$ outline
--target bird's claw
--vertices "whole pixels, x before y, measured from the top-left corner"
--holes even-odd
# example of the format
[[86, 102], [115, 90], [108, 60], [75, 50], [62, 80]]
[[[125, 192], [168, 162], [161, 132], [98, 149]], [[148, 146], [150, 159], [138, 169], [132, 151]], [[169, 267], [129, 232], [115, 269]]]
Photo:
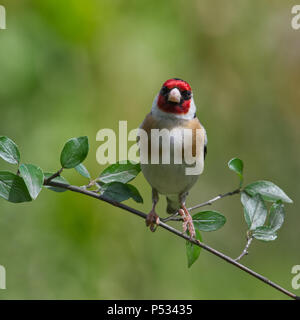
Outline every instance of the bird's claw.
[[146, 219], [146, 225], [147, 227], [150, 226], [150, 230], [153, 232], [155, 232], [158, 225], [159, 225], [160, 221], [159, 217], [153, 209], [147, 216]]
[[178, 210], [180, 211], [178, 211], [183, 220], [183, 233], [187, 233], [186, 232], [188, 229], [189, 233], [191, 240], [195, 239], [196, 238], [196, 234], [192, 218], [187, 209], [185, 208], [181, 209]]

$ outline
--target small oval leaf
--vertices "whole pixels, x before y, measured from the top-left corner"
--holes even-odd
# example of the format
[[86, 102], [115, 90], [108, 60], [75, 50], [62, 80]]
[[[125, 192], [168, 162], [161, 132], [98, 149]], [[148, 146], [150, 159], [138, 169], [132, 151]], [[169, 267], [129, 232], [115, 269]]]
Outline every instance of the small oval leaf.
[[278, 200], [282, 200], [283, 202], [292, 203], [293, 201], [287, 196], [283, 190], [273, 183], [268, 181], [257, 181], [246, 186], [244, 190], [251, 196], [253, 196], [256, 194], [260, 194], [263, 198], [264, 200], [268, 201], [275, 202]]
[[100, 174], [99, 179], [102, 183], [119, 182], [126, 183], [132, 180], [138, 175], [141, 170], [140, 165], [139, 163], [134, 163], [134, 164], [129, 162], [125, 163], [121, 163], [119, 162], [115, 164], [113, 164], [108, 167]]
[[[198, 259], [201, 251], [201, 247], [195, 245], [188, 241], [186, 241], [186, 251], [188, 264], [188, 268], [190, 268], [194, 262]], [[201, 242], [202, 242], [202, 238], [200, 233], [199, 230], [195, 229], [196, 235], [196, 239], [197, 239]]]
[[242, 185], [243, 179], [243, 161], [238, 158], [232, 158], [228, 163], [228, 168], [237, 173], [240, 179], [240, 185]]
[[20, 174], [24, 180], [25, 183], [32, 199], [36, 199], [42, 188], [44, 180], [44, 175], [42, 169], [34, 165], [30, 164], [22, 164], [19, 168]]
[[130, 184], [126, 184], [130, 190], [131, 192], [131, 198], [138, 203], [143, 203], [143, 199], [138, 190], [136, 187]]
[[111, 182], [111, 183], [103, 185], [102, 184], [101, 190], [102, 188], [102, 196], [115, 201], [120, 202], [127, 200], [131, 198], [137, 202], [142, 202], [143, 200], [138, 191], [135, 187], [129, 184], [125, 184], [120, 182]]
[[267, 209], [261, 195], [257, 194], [253, 197], [249, 196], [247, 193], [243, 192], [241, 194], [241, 201], [243, 205], [244, 209], [244, 214], [247, 225], [248, 223], [249, 230], [253, 230], [259, 227], [264, 225], [267, 215]]
[[254, 230], [253, 234], [252, 234], [254, 238], [255, 238], [262, 241], [272, 241], [276, 239], [277, 237], [277, 235], [275, 231], [270, 228], [266, 226], [261, 226]]
[[0, 174], [0, 196], [10, 202], [16, 203], [27, 202], [31, 201], [32, 200], [24, 181], [23, 178], [10, 172], [6, 171], [1, 171]]
[[0, 157], [6, 161], [12, 164], [18, 164], [20, 160], [20, 154], [17, 146], [12, 140], [5, 136], [1, 136], [0, 139]]
[[67, 141], [61, 153], [60, 161], [63, 168], [67, 168], [67, 169], [76, 167], [78, 165], [84, 161], [87, 155], [89, 150], [89, 146], [88, 139], [85, 135], [84, 137], [73, 138]]
[[82, 163], [78, 165], [75, 168], [75, 169], [79, 174], [88, 179], [92, 178], [91, 177], [90, 174], [84, 165]]
[[283, 224], [285, 215], [285, 212], [283, 203], [280, 201], [275, 202], [277, 203], [273, 203], [270, 209], [270, 213], [269, 217], [268, 226], [269, 227], [274, 231], [276, 231], [280, 229]]
[[193, 222], [195, 228], [201, 231], [213, 231], [217, 230], [223, 226], [226, 222], [226, 218], [223, 215], [216, 211], [204, 211], [196, 214], [192, 216]]

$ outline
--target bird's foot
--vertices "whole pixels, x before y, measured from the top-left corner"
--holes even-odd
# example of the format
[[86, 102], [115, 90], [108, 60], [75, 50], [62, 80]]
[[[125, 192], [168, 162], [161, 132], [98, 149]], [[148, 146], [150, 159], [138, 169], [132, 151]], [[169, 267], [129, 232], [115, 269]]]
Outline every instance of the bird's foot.
[[183, 233], [185, 233], [188, 229], [191, 240], [196, 238], [196, 234], [192, 218], [190, 214], [184, 205], [182, 205], [182, 209], [178, 209], [180, 210], [178, 211], [183, 220]]
[[150, 226], [150, 230], [153, 232], [155, 232], [156, 229], [160, 222], [160, 219], [158, 215], [156, 214], [155, 210], [151, 210], [149, 214], [147, 215], [146, 220], [146, 225], [147, 227]]

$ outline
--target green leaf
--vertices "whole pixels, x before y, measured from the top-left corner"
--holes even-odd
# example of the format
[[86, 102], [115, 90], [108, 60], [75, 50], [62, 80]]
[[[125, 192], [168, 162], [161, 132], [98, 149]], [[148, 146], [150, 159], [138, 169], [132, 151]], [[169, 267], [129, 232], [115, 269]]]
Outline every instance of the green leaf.
[[196, 229], [200, 230], [201, 231], [213, 231], [217, 230], [223, 226], [225, 224], [226, 220], [225, 216], [216, 211], [203, 211], [193, 215], [193, 223]]
[[42, 188], [44, 180], [44, 175], [42, 169], [34, 165], [30, 164], [22, 164], [19, 168], [20, 174], [24, 180], [25, 183], [32, 199], [36, 199]]
[[274, 231], [276, 231], [280, 229], [284, 221], [285, 213], [284, 206], [283, 204], [280, 200], [275, 203], [273, 203], [270, 209], [270, 213], [269, 217], [268, 226], [269, 227]]
[[143, 202], [143, 199], [138, 191], [134, 186], [129, 184], [125, 184], [121, 182], [112, 182], [107, 184], [106, 184], [101, 187], [102, 191], [102, 195], [106, 198], [119, 202], [121, 202], [127, 200], [131, 198], [135, 201], [138, 202]]
[[[57, 177], [51, 180], [53, 182], [63, 183], [69, 185], [69, 183], [64, 177], [60, 176]], [[49, 186], [43, 186], [46, 188], [56, 192], [64, 192], [68, 190], [62, 188]], [[54, 174], [52, 173], [44, 173], [45, 180], [46, 179], [47, 179]]]
[[126, 184], [119, 182], [112, 182], [102, 186], [102, 192], [103, 190], [102, 196], [103, 196], [114, 201], [121, 202], [127, 200], [131, 198], [137, 202], [141, 202], [143, 201], [138, 191], [134, 186], [127, 184]]
[[10, 172], [6, 171], [1, 171], [0, 174], [0, 196], [8, 201], [15, 203], [27, 202], [32, 200], [24, 181], [23, 178]]
[[104, 183], [117, 182], [127, 183], [128, 182], [132, 180], [138, 175], [141, 170], [140, 165], [139, 163], [135, 163], [133, 164], [129, 162], [125, 163], [119, 163], [118, 161], [118, 163], [111, 165], [102, 172], [99, 177], [99, 180]]
[[130, 191], [126, 185], [120, 182], [112, 182], [102, 186], [102, 190], [103, 190], [102, 196], [103, 196], [109, 199], [119, 202], [121, 202], [129, 199], [130, 197], [131, 192]]
[[75, 168], [76, 171], [84, 177], [88, 178], [89, 179], [91, 178], [90, 174], [84, 165], [82, 163], [78, 165]]
[[[201, 251], [201, 247], [195, 245], [188, 241], [186, 241], [186, 251], [188, 264], [188, 268], [190, 268], [194, 262], [198, 259], [199, 256]], [[196, 229], [195, 228], [196, 235], [196, 239], [197, 239], [201, 242], [202, 242], [202, 238], [200, 232]]]
[[89, 146], [88, 139], [85, 135], [84, 137], [74, 138], [68, 140], [63, 149], [61, 153], [60, 161], [63, 168], [73, 168], [75, 167], [84, 161], [87, 155], [89, 150]]
[[138, 190], [136, 187], [130, 184], [125, 184], [130, 188], [131, 192], [131, 198], [138, 203], [143, 203], [143, 199]]
[[253, 196], [256, 194], [260, 194], [262, 196], [264, 200], [274, 202], [278, 200], [282, 200], [283, 202], [292, 203], [293, 201], [287, 196], [283, 190], [273, 183], [268, 181], [257, 181], [246, 186], [244, 190], [245, 191], [250, 195]]
[[1, 136], [0, 139], [0, 157], [6, 161], [12, 164], [18, 164], [20, 160], [20, 154], [17, 146], [12, 140], [7, 137], [3, 136]]
[[275, 231], [269, 227], [265, 226], [262, 226], [255, 229], [252, 234], [254, 238], [259, 239], [257, 240], [268, 241], [272, 241], [276, 239], [277, 237], [277, 235]]
[[243, 192], [241, 194], [241, 201], [243, 205], [244, 209], [244, 214], [247, 225], [248, 223], [249, 230], [253, 230], [259, 227], [264, 225], [267, 215], [267, 209], [261, 195], [258, 194], [253, 197], [249, 196], [247, 193]]
[[242, 185], [243, 181], [243, 161], [238, 158], [232, 158], [228, 163], [228, 168], [237, 173], [240, 179], [240, 186]]

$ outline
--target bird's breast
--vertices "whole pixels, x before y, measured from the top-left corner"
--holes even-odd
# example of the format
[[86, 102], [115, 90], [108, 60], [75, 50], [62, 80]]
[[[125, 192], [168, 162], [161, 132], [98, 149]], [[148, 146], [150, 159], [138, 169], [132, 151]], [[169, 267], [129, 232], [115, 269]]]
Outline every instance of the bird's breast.
[[[148, 146], [142, 150], [147, 149], [147, 156], [141, 156], [141, 166], [143, 174], [152, 187], [162, 194], [177, 194], [185, 192], [189, 190], [197, 180], [199, 176], [202, 172], [204, 167], [204, 130], [198, 121], [181, 121], [177, 123], [172, 120], [169, 121], [153, 119], [150, 114], [145, 120], [141, 127], [147, 134], [147, 139], [140, 139], [140, 148]], [[195, 166], [197, 162], [198, 170], [196, 174], [188, 174], [186, 169]], [[196, 150], [196, 129], [198, 129], [199, 140], [198, 141], [198, 150]]]

